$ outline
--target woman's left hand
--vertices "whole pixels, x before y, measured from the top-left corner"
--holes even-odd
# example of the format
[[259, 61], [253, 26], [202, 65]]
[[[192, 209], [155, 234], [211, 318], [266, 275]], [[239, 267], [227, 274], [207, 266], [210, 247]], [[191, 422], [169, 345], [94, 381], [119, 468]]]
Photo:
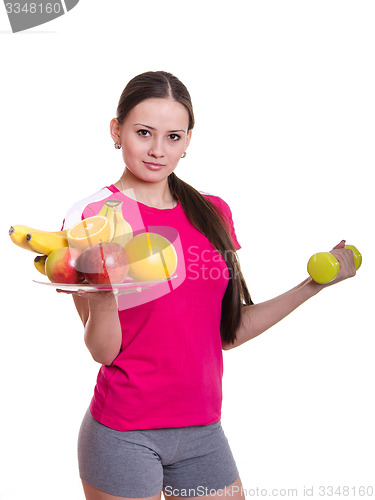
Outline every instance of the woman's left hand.
[[340, 266], [340, 270], [338, 275], [332, 282], [325, 284], [328, 286], [335, 284], [348, 278], [356, 276], [356, 269], [352, 250], [345, 248], [345, 240], [343, 240], [332, 249], [330, 253], [338, 260]]

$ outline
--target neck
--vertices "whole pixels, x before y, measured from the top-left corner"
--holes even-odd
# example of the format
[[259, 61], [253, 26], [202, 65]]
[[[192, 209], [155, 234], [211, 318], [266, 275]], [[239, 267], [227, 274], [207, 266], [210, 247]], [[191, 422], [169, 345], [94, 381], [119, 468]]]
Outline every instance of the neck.
[[127, 196], [141, 203], [157, 208], [173, 208], [177, 205], [177, 201], [172, 194], [169, 187], [167, 179], [156, 183], [145, 181], [136, 177], [126, 168], [120, 180], [114, 185]]

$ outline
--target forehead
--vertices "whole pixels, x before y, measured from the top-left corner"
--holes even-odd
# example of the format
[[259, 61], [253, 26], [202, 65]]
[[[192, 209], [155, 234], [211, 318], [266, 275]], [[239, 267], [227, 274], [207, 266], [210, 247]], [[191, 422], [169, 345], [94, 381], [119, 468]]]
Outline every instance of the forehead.
[[187, 129], [189, 121], [189, 115], [187, 110], [184, 105], [172, 99], [166, 98], [151, 98], [143, 101], [136, 105], [130, 112], [127, 117], [127, 121], [131, 124], [138, 122], [149, 125], [156, 128], [172, 129], [177, 128]]

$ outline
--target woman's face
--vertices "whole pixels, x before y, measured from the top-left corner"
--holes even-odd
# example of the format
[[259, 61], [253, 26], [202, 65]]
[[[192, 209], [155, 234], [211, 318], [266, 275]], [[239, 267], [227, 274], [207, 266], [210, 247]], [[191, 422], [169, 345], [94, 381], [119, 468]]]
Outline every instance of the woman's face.
[[143, 180], [154, 182], [165, 179], [176, 167], [182, 155], [189, 145], [192, 131], [188, 133], [189, 115], [187, 109], [181, 104], [169, 98], [151, 98], [141, 102], [131, 110], [120, 127], [116, 119], [111, 120], [112, 139], [122, 144], [122, 152], [125, 164], [134, 175]]

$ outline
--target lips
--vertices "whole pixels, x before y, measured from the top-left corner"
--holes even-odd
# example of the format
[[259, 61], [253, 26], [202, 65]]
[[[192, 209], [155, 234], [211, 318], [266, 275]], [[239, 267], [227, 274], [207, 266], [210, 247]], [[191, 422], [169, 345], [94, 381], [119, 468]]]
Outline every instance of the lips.
[[154, 171], [159, 170], [165, 166], [165, 165], [153, 163], [145, 162], [143, 162], [147, 168]]

